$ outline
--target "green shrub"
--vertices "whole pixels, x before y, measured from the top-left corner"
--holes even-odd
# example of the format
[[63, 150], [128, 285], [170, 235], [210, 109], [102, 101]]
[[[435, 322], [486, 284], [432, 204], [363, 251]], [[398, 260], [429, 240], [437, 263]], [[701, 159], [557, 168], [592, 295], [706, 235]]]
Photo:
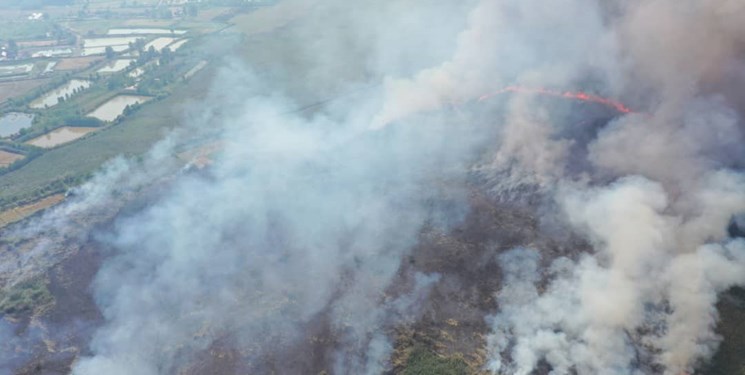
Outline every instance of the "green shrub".
[[52, 302], [53, 298], [47, 287], [46, 281], [42, 278], [38, 278], [11, 286], [6, 290], [0, 291], [0, 313], [5, 314], [17, 314], [32, 311], [37, 308]]
[[463, 360], [454, 358], [442, 358], [432, 351], [420, 345], [416, 345], [413, 349], [406, 363], [406, 366], [401, 374], [404, 375], [462, 375], [467, 373], [467, 366]]

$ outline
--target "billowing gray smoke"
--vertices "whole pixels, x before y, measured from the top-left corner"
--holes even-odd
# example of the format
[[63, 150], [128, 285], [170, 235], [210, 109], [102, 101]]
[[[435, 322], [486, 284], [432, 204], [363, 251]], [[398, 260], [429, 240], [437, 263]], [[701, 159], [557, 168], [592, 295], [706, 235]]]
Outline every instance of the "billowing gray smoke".
[[[715, 303], [719, 292], [745, 282], [745, 244], [741, 240], [733, 241], [692, 238], [722, 212], [726, 222], [726, 214], [743, 209], [742, 177], [730, 174], [716, 174], [704, 194], [732, 205], [715, 207], [718, 212], [685, 219], [680, 215], [665, 212], [671, 205], [661, 185], [639, 177], [627, 177], [609, 186], [593, 188], [573, 187], [562, 189], [559, 198], [571, 223], [588, 235], [598, 252], [584, 255], [575, 261], [564, 258], [554, 260], [549, 268], [550, 284], [539, 293], [537, 286], [543, 277], [539, 263], [540, 254], [534, 250], [514, 250], [500, 258], [508, 279], [499, 295], [500, 313], [492, 318], [494, 331], [489, 341], [495, 355], [489, 368], [512, 373], [529, 373], [543, 358], [560, 374], [574, 368], [580, 373], [602, 372], [624, 374], [653, 372], [637, 367], [645, 344], [662, 351], [652, 359], [674, 374], [689, 370], [696, 360], [708, 357], [716, 347], [717, 338], [712, 332], [716, 317]], [[637, 333], [642, 329], [649, 333], [644, 335]], [[506, 352], [511, 353], [509, 358], [501, 357]]]
[[[151, 374], [172, 373], [189, 367], [192, 356], [218, 342], [228, 342], [250, 360], [291, 348], [305, 338], [301, 333], [306, 325], [327, 324], [339, 347], [330, 354], [334, 373], [379, 373], [386, 368], [392, 345], [386, 330], [411, 318], [438, 274], [411, 274], [411, 285], [391, 285], [403, 259], [417, 241], [419, 231], [425, 224], [446, 227], [459, 220], [450, 209], [446, 218], [431, 202], [445, 194], [459, 202], [461, 193], [447, 186], [463, 186], [473, 150], [481, 149], [485, 140], [434, 117], [421, 122], [377, 132], [368, 131], [371, 109], [369, 95], [343, 97], [343, 110], [331, 107], [311, 117], [293, 110], [298, 105], [277, 95], [256, 95], [271, 86], [236, 63], [223, 70], [205, 104], [214, 104], [218, 109], [203, 108], [204, 113], [230, 112], [221, 118], [202, 116], [218, 122], [221, 146], [213, 166], [204, 172], [185, 172], [169, 184], [167, 196], [155, 198], [146, 210], [119, 218], [114, 231], [102, 237], [114, 252], [100, 271], [93, 287], [106, 321], [91, 341], [92, 355], [76, 362], [75, 374]], [[147, 176], [153, 165], [115, 164], [91, 184], [121, 190], [130, 184], [136, 189], [141, 176]], [[145, 159], [160, 162], [174, 141], [169, 139]], [[186, 125], [196, 130], [205, 126], [201, 116]], [[262, 364], [247, 363], [247, 370], [263, 372]], [[274, 365], [282, 371], [283, 357]], [[224, 96], [226, 86], [233, 99]]]
[[[690, 371], [717, 348], [718, 338], [714, 333], [717, 293], [745, 282], [745, 248], [741, 240], [728, 240], [725, 229], [729, 220], [745, 208], [745, 176], [737, 169], [742, 163], [743, 125], [742, 86], [745, 69], [745, 4], [738, 1], [677, 1], [657, 0], [601, 4], [593, 1], [573, 0], [548, 2], [484, 0], [473, 11], [468, 29], [461, 33], [452, 59], [405, 80], [389, 80], [386, 86], [388, 95], [375, 126], [412, 112], [439, 107], [446, 101], [469, 101], [483, 94], [489, 84], [509, 83], [571, 87], [579, 84], [626, 99], [645, 113], [627, 115], [603, 128], [586, 147], [590, 168], [581, 174], [568, 174], [570, 149], [575, 140], [564, 137], [565, 131], [551, 124], [551, 116], [528, 98], [514, 98], [508, 110], [493, 168], [510, 170], [501, 186], [529, 183], [540, 185], [552, 197], [572, 229], [585, 235], [596, 252], [575, 259], [559, 258], [543, 269], [536, 250], [516, 250], [500, 258], [507, 280], [498, 295], [499, 312], [490, 319], [494, 330], [489, 341], [492, 357], [488, 367], [496, 373], [528, 374], [546, 361], [555, 373], [602, 373], [627, 374], [663, 371], [672, 375]], [[549, 278], [544, 290], [537, 286]], [[638, 362], [646, 355], [646, 367]]]
[[[310, 119], [291, 113], [293, 105], [277, 97], [252, 96], [252, 88], [264, 84], [235, 64], [218, 79], [218, 90], [241, 76], [246, 89], [232, 88], [240, 107], [222, 125], [223, 149], [208, 172], [186, 174], [173, 183], [167, 196], [159, 199], [142, 212], [118, 219], [115, 232], [106, 240], [116, 251], [100, 271], [94, 287], [107, 322], [97, 333], [91, 345], [94, 355], [77, 362], [75, 374], [148, 374], [171, 373], [183, 368], [195, 352], [206, 349], [218, 339], [234, 341], [236, 347], [260, 356], [266, 351], [289, 347], [298, 340], [300, 328], [325, 316], [340, 342], [334, 360], [336, 373], [380, 373], [393, 346], [381, 329], [397, 322], [397, 316], [409, 316], [438, 275], [415, 274], [412, 285], [400, 297], [388, 293], [402, 259], [416, 242], [418, 232], [426, 221], [443, 222], [427, 203], [438, 195], [444, 180], [463, 185], [469, 148], [476, 146], [462, 131], [452, 131], [445, 123], [393, 128], [389, 131], [369, 132], [365, 104], [349, 97], [344, 102], [356, 109], [335, 119], [324, 113]], [[140, 173], [129, 168], [122, 173]]]
[[[90, 345], [90, 353], [75, 363], [75, 374], [168, 374], [189, 368], [197, 354], [223, 344], [239, 350], [247, 371], [267, 372], [259, 358], [290, 352], [315, 329], [330, 332], [329, 369], [338, 374], [380, 373], [389, 368], [393, 329], [412, 320], [433, 286], [448, 275], [415, 273], [402, 275], [402, 265], [424, 226], [438, 226], [444, 233], [461, 222], [469, 173], [484, 177], [495, 193], [523, 189], [541, 195], [542, 208], [528, 208], [547, 217], [545, 225], [582, 237], [593, 251], [579, 249], [552, 260], [543, 248], [522, 247], [496, 256], [503, 271], [503, 285], [496, 293], [497, 306], [484, 317], [489, 325], [487, 370], [501, 374], [527, 374], [546, 364], [557, 374], [684, 374], [712, 355], [720, 340], [715, 333], [717, 295], [732, 286], [745, 284], [745, 244], [726, 235], [728, 220], [745, 210], [744, 137], [745, 3], [738, 0], [644, 0], [622, 1], [564, 0], [480, 0], [447, 6], [431, 0], [403, 1], [317, 1], [302, 9], [297, 35], [308, 35], [297, 47], [308, 60], [303, 79], [267, 78], [237, 63], [223, 68], [202, 108], [184, 124], [187, 130], [164, 141], [141, 162], [117, 161], [81, 190], [81, 197], [42, 218], [33, 225], [58, 225], [71, 216], [114, 198], [121, 189], [136, 190], [170, 173], [167, 161], [181, 137], [202, 131], [220, 142], [220, 152], [208, 170], [182, 173], [165, 183], [168, 193], [153, 197], [147, 208], [118, 218], [115, 229], [100, 236], [112, 250], [97, 277], [93, 289], [105, 319]], [[508, 85], [580, 90], [623, 100], [636, 110], [596, 127], [572, 128], [571, 115], [531, 94], [506, 94], [499, 113], [472, 110], [479, 97]], [[352, 90], [356, 92], [310, 114], [293, 112], [313, 90], [325, 93]], [[276, 358], [278, 372], [301, 372], [289, 358]], [[433, 203], [445, 199], [458, 207], [445, 210]], [[426, 10], [426, 22], [416, 16]]]

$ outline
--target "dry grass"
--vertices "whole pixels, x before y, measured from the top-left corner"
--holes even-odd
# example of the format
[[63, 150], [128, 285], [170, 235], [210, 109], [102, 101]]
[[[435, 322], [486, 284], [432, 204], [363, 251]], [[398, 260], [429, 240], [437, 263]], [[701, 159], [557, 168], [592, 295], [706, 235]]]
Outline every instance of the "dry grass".
[[25, 156], [18, 154], [9, 152], [1, 150], [0, 151], [0, 167], [6, 167], [14, 162], [23, 158]]
[[49, 196], [32, 203], [12, 208], [2, 212], [0, 212], [0, 227], [3, 227], [15, 222], [19, 221], [40, 211], [53, 206], [64, 200], [64, 194], [54, 194], [56, 195]]
[[33, 80], [24, 80], [5, 82], [0, 83], [0, 102], [3, 102], [13, 97], [21, 96], [26, 94], [33, 89], [49, 82], [49, 79], [37, 79]]
[[100, 60], [104, 58], [101, 56], [92, 56], [88, 57], [77, 57], [61, 59], [55, 67], [56, 70], [74, 70], [83, 69]]

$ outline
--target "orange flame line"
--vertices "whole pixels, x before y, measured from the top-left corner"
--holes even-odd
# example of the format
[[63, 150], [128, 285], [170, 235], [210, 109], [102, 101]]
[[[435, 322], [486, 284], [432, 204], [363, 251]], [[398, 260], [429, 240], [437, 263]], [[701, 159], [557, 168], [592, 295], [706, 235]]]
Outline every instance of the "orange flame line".
[[542, 88], [532, 88], [516, 86], [508, 86], [500, 90], [482, 96], [477, 100], [483, 101], [498, 95], [510, 92], [514, 93], [533, 94], [552, 96], [578, 100], [588, 102], [598, 103], [612, 108], [621, 113], [631, 113], [633, 111], [620, 102], [605, 98], [595, 95], [582, 92], [560, 91]]

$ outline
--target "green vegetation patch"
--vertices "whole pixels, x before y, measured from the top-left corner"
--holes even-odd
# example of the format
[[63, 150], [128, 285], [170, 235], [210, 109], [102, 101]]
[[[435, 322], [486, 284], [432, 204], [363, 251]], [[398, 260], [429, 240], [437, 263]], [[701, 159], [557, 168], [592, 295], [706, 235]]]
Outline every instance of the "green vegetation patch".
[[53, 22], [45, 20], [32, 21], [26, 20], [19, 20], [6, 23], [0, 30], [0, 39], [4, 40], [23, 39], [46, 39], [48, 34], [53, 34], [57, 28]]
[[20, 283], [10, 287], [6, 290], [0, 291], [0, 313], [5, 314], [17, 314], [32, 311], [40, 307], [47, 305], [53, 301], [53, 297], [47, 287], [47, 281], [41, 277]]
[[403, 375], [462, 375], [467, 374], [467, 365], [463, 360], [456, 358], [452, 358], [442, 357], [432, 351], [421, 345], [416, 345], [412, 350], [406, 363], [405, 367], [401, 373]]

